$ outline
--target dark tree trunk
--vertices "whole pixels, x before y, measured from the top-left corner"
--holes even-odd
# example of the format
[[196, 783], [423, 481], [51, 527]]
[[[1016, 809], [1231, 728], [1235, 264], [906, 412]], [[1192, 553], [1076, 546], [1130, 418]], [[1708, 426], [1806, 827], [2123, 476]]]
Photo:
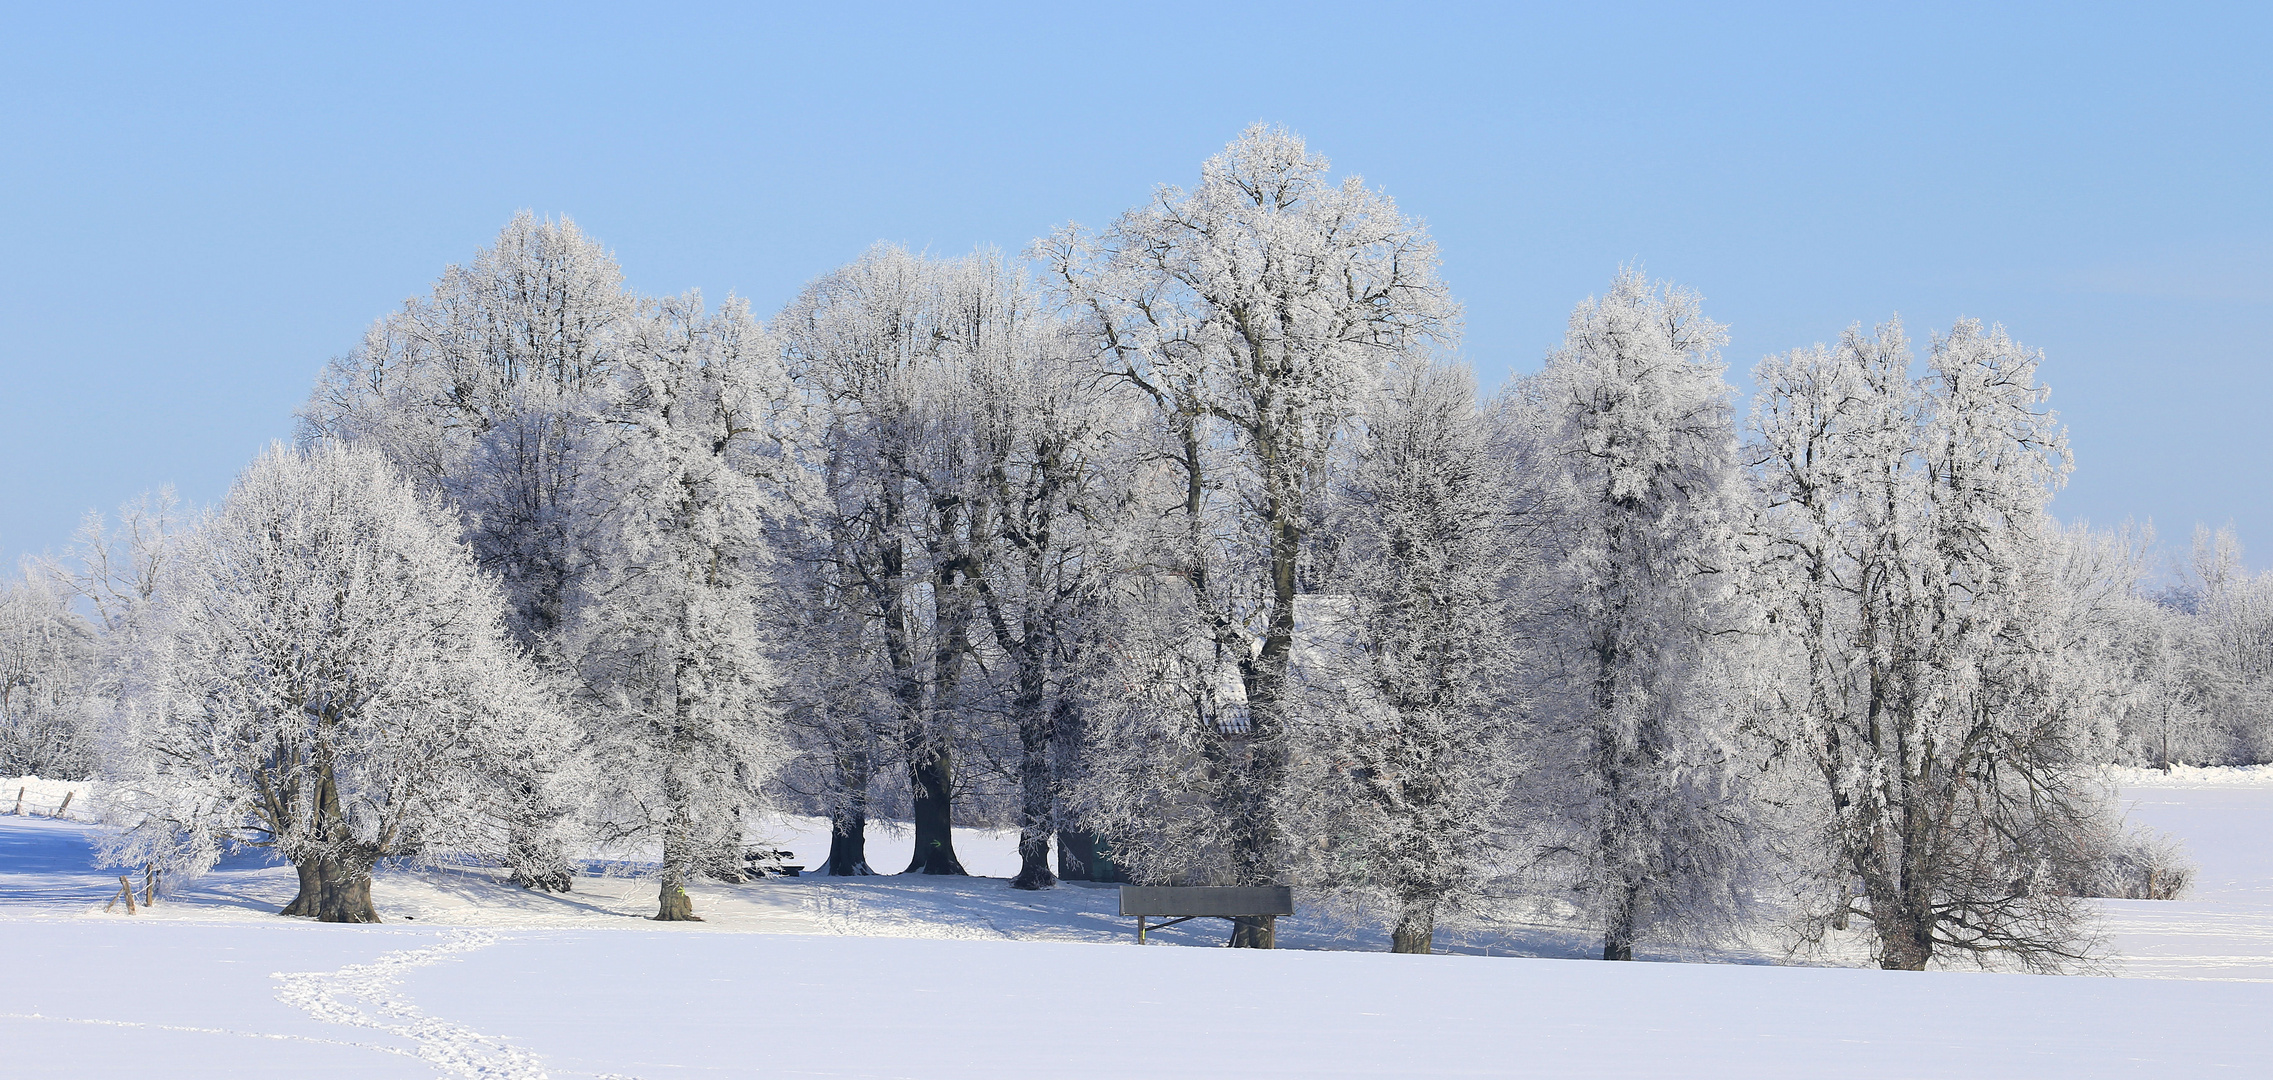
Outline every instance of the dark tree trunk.
[[1425, 897], [1412, 897], [1407, 900], [1392, 937], [1392, 953], [1429, 955], [1433, 950], [1433, 934], [1436, 904], [1433, 899]]
[[1029, 622], [1021, 655], [1021, 687], [1015, 707], [1020, 719], [1021, 759], [1021, 831], [1019, 845], [1021, 868], [1011, 885], [1016, 889], [1037, 890], [1054, 887], [1058, 878], [1048, 869], [1050, 841], [1055, 824], [1052, 767], [1055, 755], [1053, 715], [1045, 706], [1045, 674], [1039, 649], [1034, 645], [1040, 630]]
[[875, 873], [866, 860], [865, 849], [865, 834], [866, 818], [864, 810], [843, 810], [831, 816], [831, 843], [827, 861], [827, 873], [832, 876], [867, 876]]
[[322, 922], [345, 923], [376, 923], [381, 921], [375, 910], [370, 895], [371, 865], [350, 860], [311, 857], [294, 863], [300, 884], [298, 894], [279, 914], [314, 918]]
[[1127, 878], [1111, 860], [1109, 846], [1096, 834], [1087, 830], [1061, 827], [1056, 834], [1058, 857], [1058, 874], [1062, 879], [1098, 882], [1126, 882]]
[[299, 883], [298, 893], [278, 914], [287, 916], [315, 917], [323, 888], [314, 860], [294, 861]]
[[872, 747], [865, 731], [850, 732], [849, 744], [836, 755], [835, 778], [839, 796], [830, 806], [831, 834], [825, 872], [832, 876], [868, 876], [876, 873], [866, 859], [865, 840], [869, 792], [874, 766]]
[[1638, 901], [1636, 888], [1630, 884], [1616, 886], [1605, 920], [1604, 948], [1602, 958], [1607, 961], [1632, 961], [1636, 932], [1636, 909]]
[[1053, 888], [1059, 879], [1049, 869], [1049, 859], [1051, 835], [1049, 831], [1022, 827], [1019, 845], [1021, 868], [1010, 884], [1014, 889], [1037, 890]]
[[[1294, 634], [1298, 559], [1301, 548], [1298, 493], [1292, 486], [1272, 491], [1269, 500], [1272, 610], [1260, 649], [1252, 661], [1242, 665], [1248, 708], [1248, 732], [1232, 741], [1230, 757], [1242, 774], [1231, 796], [1233, 870], [1239, 885], [1266, 885], [1280, 882], [1278, 798], [1286, 780], [1286, 723], [1281, 713]], [[1236, 918], [1228, 944], [1231, 948], [1275, 948], [1275, 915]]]
[[1882, 908], [1873, 903], [1873, 921], [1880, 938], [1880, 965], [1883, 970], [1923, 971], [1931, 959], [1933, 948], [1931, 915], [1897, 899], [1884, 908], [1893, 916], [1882, 921], [1877, 914]]
[[692, 874], [698, 856], [687, 824], [676, 818], [666, 826], [664, 850], [659, 883], [659, 909], [654, 921], [703, 921], [695, 913], [685, 887]]
[[316, 917], [320, 922], [341, 923], [377, 923], [381, 921], [371, 901], [371, 867], [367, 864], [338, 860], [328, 860], [317, 864], [322, 886]]
[[326, 841], [317, 849], [325, 853], [294, 860], [300, 881], [300, 895], [284, 910], [290, 914], [310, 915], [323, 922], [350, 923], [376, 923], [380, 921], [370, 899], [371, 872], [382, 852], [379, 848], [354, 839], [344, 814], [328, 751], [319, 747], [317, 777], [314, 790], [315, 836]]
[[911, 766], [911, 779], [914, 791], [914, 821], [915, 845], [910, 864], [903, 873], [920, 873], [930, 875], [963, 875], [968, 872], [960, 865], [953, 847], [950, 794], [952, 789], [952, 762], [949, 749], [943, 744], [935, 743], [919, 750]]

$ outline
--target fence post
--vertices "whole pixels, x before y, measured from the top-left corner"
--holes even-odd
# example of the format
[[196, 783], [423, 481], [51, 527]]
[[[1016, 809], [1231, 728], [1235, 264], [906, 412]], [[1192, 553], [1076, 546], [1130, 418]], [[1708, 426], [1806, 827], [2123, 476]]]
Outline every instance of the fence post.
[[26, 787], [20, 785], [15, 807], [13, 813], [17, 816], [23, 815], [23, 804], [25, 795]]
[[75, 789], [69, 789], [66, 793], [61, 805], [53, 816], [54, 819], [63, 819], [67, 811], [73, 796], [75, 795]]
[[146, 863], [146, 878], [144, 894], [144, 907], [154, 906], [155, 889], [158, 882], [159, 872], [153, 863]]
[[120, 883], [120, 890], [104, 908], [104, 912], [109, 912], [121, 899], [125, 900], [128, 915], [136, 914], [133, 891], [129, 878], [125, 875], [120, 875], [118, 879]]

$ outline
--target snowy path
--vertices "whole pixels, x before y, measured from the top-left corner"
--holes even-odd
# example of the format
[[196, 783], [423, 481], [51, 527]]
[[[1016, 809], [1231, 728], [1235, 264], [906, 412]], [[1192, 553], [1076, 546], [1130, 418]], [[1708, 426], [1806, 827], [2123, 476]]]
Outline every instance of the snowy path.
[[[277, 973], [273, 977], [284, 984], [277, 998], [326, 1023], [377, 1030], [412, 1041], [420, 1058], [441, 1068], [447, 1075], [472, 1080], [545, 1080], [546, 1074], [532, 1054], [505, 1041], [457, 1023], [423, 1014], [398, 988], [406, 972], [496, 944], [498, 935], [482, 930], [453, 931], [436, 944], [389, 953], [369, 963], [349, 965], [330, 972]], [[377, 1014], [351, 1003], [354, 998], [367, 1003]]]

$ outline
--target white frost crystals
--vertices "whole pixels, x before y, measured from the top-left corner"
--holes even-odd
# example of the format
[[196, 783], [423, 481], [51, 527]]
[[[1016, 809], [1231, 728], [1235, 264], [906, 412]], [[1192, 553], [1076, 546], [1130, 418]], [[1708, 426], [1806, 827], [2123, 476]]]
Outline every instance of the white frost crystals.
[[300, 870], [301, 894], [286, 911], [332, 921], [376, 921], [369, 897], [370, 868], [381, 858], [496, 851], [519, 808], [510, 779], [532, 756], [554, 753], [571, 742], [564, 720], [548, 706], [529, 662], [505, 636], [502, 597], [476, 570], [447, 513], [423, 501], [374, 452], [324, 445], [304, 453], [273, 447], [241, 476], [223, 505], [189, 539], [172, 569], [115, 731], [104, 798], [125, 827], [111, 842], [111, 859], [196, 874], [232, 847], [265, 846]]

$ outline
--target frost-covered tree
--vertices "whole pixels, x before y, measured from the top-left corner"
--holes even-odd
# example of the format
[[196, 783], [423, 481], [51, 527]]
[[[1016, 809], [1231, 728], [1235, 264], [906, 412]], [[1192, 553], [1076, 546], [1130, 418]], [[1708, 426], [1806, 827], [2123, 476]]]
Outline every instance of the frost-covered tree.
[[[1256, 125], [1203, 165], [1198, 188], [1166, 188], [1095, 238], [1069, 226], [1036, 247], [1064, 301], [1084, 318], [1108, 368], [1152, 402], [1172, 500], [1157, 508], [1171, 520], [1152, 559], [1167, 575], [1145, 587], [1176, 585], [1189, 594], [1161, 610], [1190, 614], [1189, 634], [1234, 674], [1243, 703], [1235, 713], [1191, 711], [1178, 704], [1157, 715], [1161, 724], [1201, 730], [1163, 733], [1156, 746], [1201, 745], [1209, 761], [1204, 797], [1214, 812], [1195, 823], [1215, 834], [1175, 845], [1188, 853], [1213, 849], [1231, 880], [1248, 884], [1281, 880], [1285, 862], [1277, 807], [1285, 793], [1288, 746], [1283, 708], [1304, 559], [1328, 456], [1389, 362], [1454, 334], [1458, 311], [1437, 275], [1436, 251], [1424, 228], [1355, 176], [1330, 183], [1327, 163], [1290, 132]], [[1268, 924], [1243, 919], [1233, 933], [1236, 945], [1269, 945]], [[1185, 702], [1191, 695], [1166, 693], [1162, 702]]]
[[1385, 400], [1369, 417], [1365, 442], [1337, 501], [1334, 583], [1348, 597], [1348, 610], [1313, 630], [1307, 677], [1322, 715], [1310, 718], [1321, 797], [1335, 824], [1324, 877], [1385, 901], [1394, 913], [1393, 952], [1428, 953], [1439, 913], [1478, 902], [1501, 856], [1498, 827], [1519, 769], [1513, 727], [1521, 697], [1515, 636], [1508, 631], [1508, 581], [1520, 557], [1504, 479], [1467, 369], [1415, 362], [1396, 373]]
[[993, 697], [1016, 734], [1020, 870], [1011, 884], [1033, 890], [1055, 884], [1049, 861], [1052, 838], [1066, 822], [1060, 811], [1060, 790], [1076, 746], [1078, 719], [1094, 651], [1083, 639], [1096, 629], [1092, 615], [1109, 584], [1126, 489], [1108, 475], [1129, 410], [1123, 387], [1098, 379], [1066, 325], [1045, 313], [1027, 283], [981, 263], [961, 297], [958, 346], [971, 386], [973, 580], [990, 648], [1002, 662], [980, 667], [999, 688]]
[[1997, 330], [1967, 320], [1934, 341], [1926, 377], [1912, 380], [1909, 348], [1898, 324], [1848, 332], [1836, 349], [1801, 350], [1760, 364], [1752, 453], [1769, 496], [1773, 543], [1763, 579], [1773, 581], [1780, 619], [1797, 641], [1803, 677], [1782, 691], [1786, 736], [1813, 766], [1822, 790], [1820, 829], [1831, 891], [1818, 928], [1866, 918], [1882, 967], [1919, 970], [1940, 955], [2003, 958], [2034, 968], [2056, 968], [2089, 955], [2088, 910], [2058, 886], [2065, 870], [2090, 857], [2107, 815], [2097, 771], [2108, 749], [2072, 681], [2058, 567], [2059, 543], [2043, 509], [2069, 466], [2065, 440], [2035, 379], [2039, 357]]
[[979, 499], [972, 362], [1008, 345], [1009, 323], [1000, 262], [992, 259], [936, 260], [881, 245], [812, 285], [775, 320], [792, 372], [817, 411], [826, 495], [809, 508], [818, 549], [805, 562], [815, 575], [812, 587], [827, 608], [859, 621], [828, 641], [864, 645], [870, 662], [844, 664], [838, 679], [883, 674], [888, 701], [819, 687], [829, 700], [880, 707], [880, 711], [834, 709], [828, 729], [815, 731], [839, 767], [831, 799], [833, 871], [856, 872], [867, 865], [862, 837], [877, 746], [892, 747], [906, 763], [916, 844], [909, 872], [962, 874], [952, 835], [958, 748], [967, 746], [977, 594], [988, 524]]
[[0, 776], [32, 775], [71, 780], [89, 778], [96, 765], [96, 734], [92, 717], [101, 645], [94, 629], [74, 611], [46, 575], [34, 573], [21, 580], [0, 582]]
[[327, 437], [373, 445], [424, 489], [441, 494], [458, 513], [481, 564], [505, 582], [516, 632], [528, 640], [560, 624], [562, 599], [574, 570], [575, 546], [569, 535], [589, 424], [601, 409], [624, 335], [639, 309], [610, 253], [567, 221], [540, 220], [523, 211], [467, 265], [448, 267], [429, 293], [373, 324], [359, 347], [330, 364], [302, 413], [303, 438]]
[[2074, 697], [2071, 706], [2090, 728], [2088, 740], [2105, 746], [2117, 761], [2156, 763], [2158, 747], [2167, 746], [2171, 722], [2184, 716], [2183, 702], [2174, 700], [2166, 680], [2178, 663], [2172, 612], [2144, 592], [2143, 583], [2154, 558], [2154, 531], [2128, 522], [2113, 531], [2101, 531], [2081, 522], [2058, 530], [2048, 546], [2052, 588], [2044, 631], [2057, 634], [2056, 672], [2061, 693]]
[[1629, 960], [1643, 935], [1697, 936], [1729, 925], [1744, 897], [1745, 800], [1733, 744], [1740, 694], [1714, 642], [1744, 629], [1736, 603], [1739, 555], [1734, 542], [1746, 499], [1728, 385], [1717, 353], [1724, 327], [1704, 317], [1696, 294], [1620, 271], [1608, 293], [1575, 309], [1562, 347], [1550, 355], [1532, 390], [1557, 478], [1559, 564], [1548, 573], [1566, 604], [1554, 620], [1558, 734], [1541, 747], [1552, 773], [1568, 779], [1550, 798], [1560, 811], [1583, 897], [1604, 928], [1604, 959]]
[[106, 773], [105, 801], [126, 827], [107, 848], [125, 866], [154, 862], [194, 874], [208, 868], [227, 847], [266, 847], [298, 869], [301, 890], [284, 912], [337, 922], [377, 922], [370, 895], [371, 871], [381, 858], [503, 853], [507, 834], [526, 805], [515, 793], [523, 777], [554, 775], [538, 763], [572, 741], [564, 721], [541, 691], [535, 670], [504, 629], [505, 606], [497, 588], [477, 572], [449, 513], [424, 500], [373, 451], [325, 444], [300, 452], [273, 447], [242, 474], [219, 509], [186, 540], [163, 579], [142, 662]]
[[2156, 684], [2167, 706], [2158, 727], [2165, 749], [2156, 756], [2157, 765], [2170, 760], [2173, 753], [2190, 762], [2239, 764], [2273, 761], [2273, 572], [2250, 575], [2242, 565], [2240, 540], [2229, 527], [2213, 530], [2198, 527], [2178, 584], [2164, 595], [2165, 630], [2173, 640]]
[[[577, 576], [592, 558], [592, 538], [576, 531], [597, 525], [581, 492], [592, 466], [594, 429], [608, 406], [616, 363], [641, 304], [623, 288], [621, 271], [608, 251], [566, 219], [550, 222], [523, 211], [467, 264], [448, 267], [429, 293], [374, 323], [357, 349], [331, 363], [301, 413], [302, 440], [333, 439], [374, 447], [417, 485], [455, 510], [480, 566], [500, 579], [509, 601], [508, 626], [544, 662], [558, 664], [551, 645], [569, 615], [565, 607]], [[571, 885], [573, 866], [559, 842], [533, 834], [520, 838], [513, 859], [515, 880], [529, 887], [563, 890]], [[538, 816], [560, 826], [573, 808], [554, 805]]]
[[759, 624], [774, 580], [769, 525], [781, 518], [795, 471], [783, 438], [792, 433], [788, 387], [774, 346], [739, 300], [706, 314], [699, 295], [665, 300], [626, 335], [605, 444], [586, 498], [602, 520], [599, 565], [581, 579], [565, 646], [580, 679], [586, 724], [608, 795], [601, 808], [613, 835], [660, 841], [659, 920], [696, 920], [685, 886], [699, 870], [734, 875], [745, 814], [757, 808], [783, 752], [775, 692], [781, 678]]
[[94, 625], [110, 637], [128, 637], [153, 598], [178, 539], [191, 520], [170, 485], [165, 486], [120, 505], [115, 526], [98, 513], [89, 513], [75, 533], [65, 561], [41, 559], [40, 572], [63, 590], [80, 598], [94, 615]]

